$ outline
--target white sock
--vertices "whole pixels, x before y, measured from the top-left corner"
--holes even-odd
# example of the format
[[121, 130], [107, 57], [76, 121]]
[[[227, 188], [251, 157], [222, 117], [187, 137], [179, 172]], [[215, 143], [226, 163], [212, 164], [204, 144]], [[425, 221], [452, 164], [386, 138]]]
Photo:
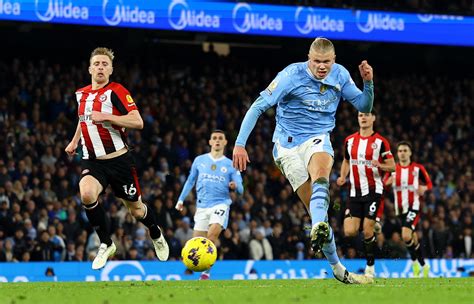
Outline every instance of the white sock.
[[343, 277], [346, 269], [339, 261], [337, 264], [330, 265], [335, 275], [335, 276], [339, 277]]

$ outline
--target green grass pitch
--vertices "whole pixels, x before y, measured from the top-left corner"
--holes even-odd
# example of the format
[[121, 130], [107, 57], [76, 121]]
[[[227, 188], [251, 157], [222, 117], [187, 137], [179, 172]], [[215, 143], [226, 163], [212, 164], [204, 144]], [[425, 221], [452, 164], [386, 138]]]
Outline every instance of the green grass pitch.
[[36, 304], [45, 303], [117, 304], [128, 303], [138, 304], [145, 303], [203, 303], [214, 304], [261, 303], [265, 304], [288, 303], [319, 303], [328, 304], [333, 303], [364, 304], [375, 303], [379, 304], [392, 303], [400, 304], [465, 303], [474, 304], [474, 278], [434, 278], [430, 279], [377, 279], [373, 285], [345, 285], [333, 279], [316, 280], [266, 280], [244, 281], [168, 281], [124, 282], [92, 282], [70, 283], [0, 283], [0, 303], [11, 304], [32, 303]]

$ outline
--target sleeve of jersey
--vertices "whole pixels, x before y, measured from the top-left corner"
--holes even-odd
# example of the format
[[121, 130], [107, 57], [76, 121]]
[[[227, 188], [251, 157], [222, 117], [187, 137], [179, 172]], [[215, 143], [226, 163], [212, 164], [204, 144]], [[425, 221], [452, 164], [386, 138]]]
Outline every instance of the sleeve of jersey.
[[187, 196], [194, 186], [196, 182], [198, 174], [196, 167], [197, 166], [195, 160], [192, 165], [190, 174], [187, 179], [185, 183], [181, 193], [178, 199], [178, 201], [184, 201]]
[[116, 84], [113, 88], [112, 90], [111, 97], [112, 104], [117, 108], [122, 115], [126, 115], [128, 113], [133, 110], [138, 110], [136, 105], [128, 90], [122, 86], [118, 84]]
[[348, 150], [348, 138], [346, 138], [344, 144], [344, 159], [346, 160], [350, 160], [350, 156]]
[[383, 159], [388, 159], [393, 158], [393, 154], [392, 156], [390, 145], [388, 141], [384, 137], [382, 140], [383, 143], [381, 149], [381, 155]]
[[356, 86], [350, 75], [348, 71], [344, 69], [342, 72], [342, 78], [343, 84], [341, 89], [342, 97], [348, 101], [359, 111], [363, 113], [368, 113], [372, 110], [374, 98], [374, 90], [373, 81], [364, 81], [364, 90], [362, 91]]
[[268, 104], [264, 98], [260, 96], [256, 100], [251, 106], [247, 112], [242, 122], [236, 141], [235, 145], [245, 147], [247, 141], [250, 134], [255, 126], [260, 115], [273, 105]]
[[426, 185], [428, 190], [431, 190], [433, 186], [432, 183], [432, 182], [424, 166], [420, 165], [419, 166], [420, 170], [422, 174], [420, 176], [420, 180]]
[[237, 185], [236, 192], [240, 194], [243, 194], [244, 190], [243, 184], [243, 180], [240, 172], [234, 169], [234, 171], [232, 175], [232, 179], [236, 184]]

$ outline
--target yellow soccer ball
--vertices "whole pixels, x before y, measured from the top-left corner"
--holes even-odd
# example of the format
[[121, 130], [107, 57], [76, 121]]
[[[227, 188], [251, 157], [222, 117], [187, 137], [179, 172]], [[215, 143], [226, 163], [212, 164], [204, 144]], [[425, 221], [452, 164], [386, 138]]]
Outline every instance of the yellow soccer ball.
[[181, 252], [182, 260], [184, 264], [188, 269], [196, 272], [200, 272], [208, 270], [213, 266], [217, 258], [217, 250], [213, 242], [208, 239], [204, 237], [195, 237], [187, 241]]

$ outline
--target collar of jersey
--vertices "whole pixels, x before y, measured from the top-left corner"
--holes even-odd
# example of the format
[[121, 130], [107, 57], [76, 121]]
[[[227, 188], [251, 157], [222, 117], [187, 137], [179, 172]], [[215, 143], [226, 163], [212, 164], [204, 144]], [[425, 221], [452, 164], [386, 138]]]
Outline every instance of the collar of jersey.
[[306, 71], [309, 77], [314, 80], [318, 82], [320, 82], [329, 86], [331, 86], [335, 87], [337, 83], [337, 82], [334, 78], [335, 71], [336, 67], [336, 64], [333, 64], [332, 68], [329, 74], [323, 79], [318, 79], [314, 76], [310, 70], [308, 64], [306, 67]]
[[211, 153], [208, 153], [209, 158], [212, 158], [210, 159], [216, 162], [221, 160], [225, 158], [225, 156], [224, 155], [219, 158], [216, 159], [212, 157]]

